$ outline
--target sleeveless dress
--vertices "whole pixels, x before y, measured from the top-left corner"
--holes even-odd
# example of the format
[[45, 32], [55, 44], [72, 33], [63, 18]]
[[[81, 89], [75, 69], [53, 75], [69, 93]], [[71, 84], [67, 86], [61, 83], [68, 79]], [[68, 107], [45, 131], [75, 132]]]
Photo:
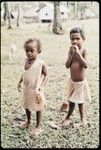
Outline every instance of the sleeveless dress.
[[28, 70], [26, 70], [23, 74], [23, 98], [22, 105], [25, 109], [29, 109], [31, 111], [39, 111], [43, 110], [46, 103], [46, 98], [45, 100], [44, 92], [43, 90], [39, 90], [38, 93], [39, 93], [38, 96], [34, 90], [36, 87], [37, 84], [40, 89], [40, 85], [44, 77], [44, 75], [42, 73], [42, 67], [44, 63], [41, 59], [37, 59]]

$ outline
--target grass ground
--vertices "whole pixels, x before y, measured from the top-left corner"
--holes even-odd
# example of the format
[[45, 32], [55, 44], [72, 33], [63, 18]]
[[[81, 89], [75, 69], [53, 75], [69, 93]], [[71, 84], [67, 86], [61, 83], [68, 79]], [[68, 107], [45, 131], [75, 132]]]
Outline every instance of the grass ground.
[[[63, 24], [63, 27], [66, 31], [64, 35], [55, 35], [48, 31], [47, 24], [31, 24], [23, 25], [19, 28], [15, 27], [10, 30], [8, 30], [6, 26], [1, 26], [1, 146], [4, 148], [97, 148], [99, 145], [99, 19], [91, 19], [90, 20], [74, 21], [70, 21]], [[79, 114], [77, 105], [71, 118], [72, 124], [68, 129], [60, 129], [56, 130], [49, 127], [48, 121], [51, 121], [59, 123], [65, 118], [66, 112], [60, 112], [59, 110], [66, 97], [65, 96], [66, 81], [68, 80], [69, 76], [69, 71], [65, 67], [65, 62], [67, 57], [68, 49], [70, 44], [69, 35], [69, 31], [72, 27], [77, 25], [81, 26], [83, 23], [86, 34], [86, 40], [85, 45], [88, 49], [89, 57], [88, 55], [90, 65], [87, 73], [87, 79], [89, 83], [91, 92], [92, 99], [91, 103], [86, 105], [86, 117], [88, 122], [87, 127], [79, 129], [75, 128], [75, 124], [79, 122]], [[36, 137], [35, 136], [31, 137], [30, 135], [30, 131], [35, 124], [35, 112], [33, 112], [32, 117], [32, 123], [30, 128], [22, 130], [16, 126], [21, 122], [18, 120], [25, 120], [26, 117], [24, 109], [17, 107], [23, 95], [17, 91], [17, 83], [19, 78], [23, 71], [23, 65], [25, 57], [23, 46], [24, 41], [30, 37], [34, 37], [39, 38], [42, 42], [43, 50], [40, 56], [46, 63], [48, 67], [49, 77], [49, 81], [45, 89], [45, 93], [47, 101], [47, 106], [43, 113], [43, 120], [42, 125], [44, 132]], [[12, 64], [9, 60], [9, 56], [8, 56], [10, 45], [11, 43], [15, 43], [17, 47], [16, 57]]]

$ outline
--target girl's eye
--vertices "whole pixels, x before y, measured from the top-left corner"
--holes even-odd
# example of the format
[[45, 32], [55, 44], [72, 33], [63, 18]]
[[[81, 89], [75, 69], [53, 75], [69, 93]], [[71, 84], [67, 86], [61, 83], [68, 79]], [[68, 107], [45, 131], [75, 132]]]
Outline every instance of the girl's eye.
[[26, 50], [26, 52], [29, 52], [29, 50]]
[[33, 53], [34, 52], [32, 48], [31, 50], [26, 50], [26, 52], [30, 52]]
[[33, 53], [35, 51], [31, 50], [29, 50]]
[[76, 40], [80, 40], [80, 38], [75, 38], [77, 39], [71, 38], [72, 41]]
[[72, 41], [76, 40], [72, 38], [71, 38]]

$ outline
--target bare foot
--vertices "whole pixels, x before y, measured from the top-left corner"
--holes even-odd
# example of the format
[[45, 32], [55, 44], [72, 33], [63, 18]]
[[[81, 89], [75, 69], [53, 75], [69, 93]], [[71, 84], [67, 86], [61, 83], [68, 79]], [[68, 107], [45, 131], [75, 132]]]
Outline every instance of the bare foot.
[[23, 128], [27, 128], [31, 125], [29, 124], [31, 123], [25, 122], [23, 123], [18, 127]]
[[83, 121], [79, 123], [75, 126], [78, 128], [87, 126], [86, 125], [86, 122]]
[[64, 111], [67, 110], [68, 106], [68, 104], [67, 103], [63, 103], [60, 109], [60, 111]]
[[86, 121], [83, 121], [79, 123], [80, 127], [85, 127], [86, 125]]
[[70, 121], [66, 119], [65, 119], [62, 124], [62, 127], [68, 127], [70, 125]]
[[39, 127], [40, 128], [37, 127], [33, 129], [32, 129], [31, 133], [32, 135], [36, 135], [40, 134], [43, 130]]

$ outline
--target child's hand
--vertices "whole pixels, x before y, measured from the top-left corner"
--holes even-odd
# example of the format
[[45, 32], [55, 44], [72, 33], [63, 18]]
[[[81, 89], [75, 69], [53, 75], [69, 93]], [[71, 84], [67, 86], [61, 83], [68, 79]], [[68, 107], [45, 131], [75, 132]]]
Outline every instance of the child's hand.
[[34, 90], [37, 100], [38, 105], [40, 103], [42, 99], [42, 95], [41, 95], [40, 91], [38, 91]]
[[21, 92], [21, 84], [19, 83], [17, 87], [19, 92]]
[[43, 91], [44, 89], [45, 88], [41, 87], [40, 86], [39, 91]]
[[38, 92], [37, 95], [37, 99], [38, 105], [42, 100], [42, 96], [40, 92]]
[[79, 49], [77, 45], [73, 45], [75, 52], [76, 53], [80, 54], [80, 53]]
[[37, 88], [36, 90], [35, 88], [34, 91], [37, 95], [38, 91]]
[[75, 48], [72, 44], [72, 46], [70, 46], [70, 54], [76, 53], [75, 52]]

